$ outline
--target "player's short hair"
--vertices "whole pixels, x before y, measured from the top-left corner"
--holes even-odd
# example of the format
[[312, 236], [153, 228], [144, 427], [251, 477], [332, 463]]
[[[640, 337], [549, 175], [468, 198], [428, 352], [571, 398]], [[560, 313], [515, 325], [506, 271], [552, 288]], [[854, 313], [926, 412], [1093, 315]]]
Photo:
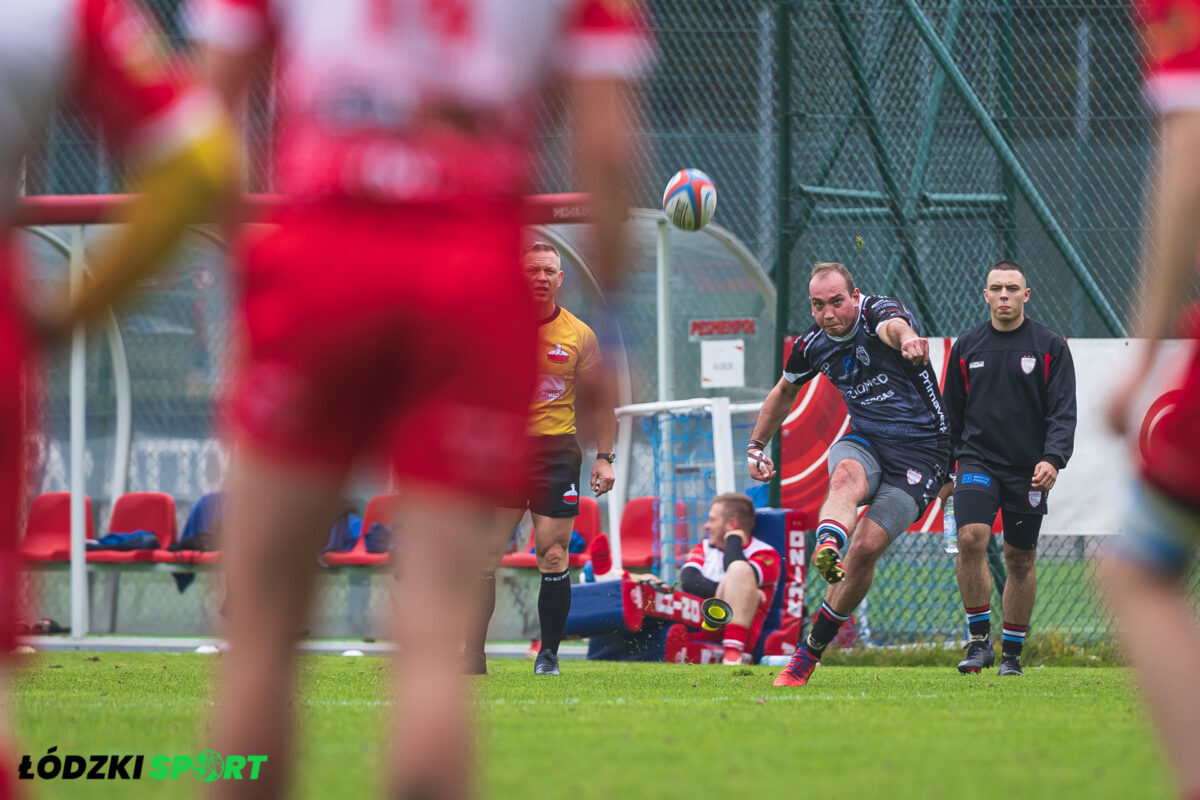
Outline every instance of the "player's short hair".
[[522, 254], [538, 252], [548, 252], [558, 256], [560, 255], [558, 249], [553, 245], [547, 242], [539, 240], [535, 240], [529, 244], [523, 249]]
[[854, 280], [850, 272], [843, 264], [835, 262], [819, 262], [814, 265], [810, 275], [810, 283], [820, 275], [829, 272], [835, 272], [843, 277], [847, 288], [848, 293], [852, 294], [855, 289], [855, 285]]
[[1021, 265], [1014, 261], [1006, 260], [1001, 260], [991, 265], [987, 270], [985, 274], [985, 281], [992, 271], [998, 270], [1011, 271], [1015, 271], [1021, 274], [1024, 279], [1028, 282], [1025, 271]]
[[556, 263], [561, 271], [561, 256], [557, 248], [553, 245], [547, 242], [540, 240], [535, 240], [523, 248], [521, 256], [522, 260], [529, 254], [548, 253], [553, 255]]
[[721, 504], [727, 516], [738, 520], [739, 527], [748, 533], [752, 533], [755, 522], [755, 511], [753, 502], [749, 496], [741, 493], [724, 493], [713, 498], [712, 504]]

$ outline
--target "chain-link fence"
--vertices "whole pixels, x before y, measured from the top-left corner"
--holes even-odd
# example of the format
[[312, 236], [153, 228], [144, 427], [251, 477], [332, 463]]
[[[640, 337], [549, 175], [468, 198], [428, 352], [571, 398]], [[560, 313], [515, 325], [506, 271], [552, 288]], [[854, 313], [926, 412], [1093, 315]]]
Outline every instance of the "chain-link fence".
[[[796, 332], [808, 326], [805, 281], [812, 262], [837, 259], [851, 267], [864, 291], [896, 294], [915, 309], [930, 334], [952, 336], [984, 319], [979, 294], [986, 265], [1006, 256], [1024, 263], [1035, 291], [1030, 315], [1072, 337], [1109, 335], [1121, 327], [1134, 270], [1142, 196], [1152, 132], [1139, 92], [1137, 38], [1126, 0], [1072, 2], [922, 0], [712, 0], [700, 6], [682, 0], [648, 1], [657, 43], [656, 59], [643, 91], [645, 134], [632, 200], [634, 206], [657, 208], [666, 179], [682, 166], [700, 167], [714, 177], [721, 195], [716, 222], [733, 232], [789, 291], [780, 332]], [[168, 491], [181, 509], [219, 484], [225, 458], [216, 443], [212, 402], [222, 390], [228, 352], [228, 285], [220, 246], [197, 233], [181, 256], [120, 319], [133, 381], [133, 449], [128, 488]], [[23, 173], [26, 194], [78, 194], [120, 191], [126, 184], [119, 164], [104, 156], [96, 132], [72, 111], [57, 116]], [[115, 399], [108, 350], [93, 347], [88, 362], [88, 492], [98, 499], [111, 496]], [[907, 570], [898, 595], [918, 604], [931, 593], [953, 592], [952, 574], [914, 539], [884, 565], [867, 613], [875, 632], [891, 630], [885, 610], [889, 570]], [[51, 364], [46, 443], [40, 450], [38, 489], [66, 488], [66, 361]], [[535, 191], [572, 191], [564, 97], [555, 93], [539, 106], [545, 158], [535, 177]], [[250, 189], [269, 190], [270, 86], [259, 88], [246, 119]], [[66, 257], [45, 235], [23, 234], [41, 279], [63, 280]], [[150, 0], [175, 49], [185, 48], [180, 0]], [[634, 350], [652, 337], [649, 279], [634, 287], [634, 300], [644, 312]], [[957, 630], [958, 619], [949, 611], [914, 628], [916, 635]], [[778, 372], [748, 364], [749, 385], [768, 387]], [[643, 364], [638, 399], [652, 399], [652, 369]], [[743, 292], [748, 315], [767, 316], [754, 292]], [[1070, 625], [1091, 632], [1091, 610]], [[1068, 561], [1088, 550], [1066, 543]], [[1053, 604], [1045, 581], [1040, 609]]]
[[[979, 294], [987, 266], [1004, 257], [1024, 264], [1035, 292], [1030, 314], [1069, 336], [1106, 336], [1120, 332], [1138, 244], [1138, 228], [1151, 131], [1139, 94], [1138, 42], [1126, 2], [1114, 0], [1075, 3], [1033, 2], [964, 3], [959, 0], [843, 0], [796, 4], [790, 17], [793, 75], [789, 117], [795, 154], [788, 188], [794, 264], [837, 259], [848, 264], [866, 291], [896, 294], [912, 306], [932, 334], [953, 336], [986, 318]], [[790, 311], [793, 326], [804, 322], [804, 275], [797, 270]]]
[[[962, 0], [825, 0], [821, 2], [718, 0], [697, 7], [681, 0], [647, 2], [657, 41], [657, 56], [644, 88], [645, 137], [633, 199], [637, 206], [657, 207], [667, 178], [682, 166], [698, 166], [714, 177], [721, 194], [717, 220], [743, 240], [761, 263], [773, 266], [781, 242], [793, 282], [786, 330], [806, 326], [806, 268], [818, 260], [842, 260], [854, 270], [863, 288], [896, 294], [914, 306], [932, 334], [953, 336], [982, 319], [978, 293], [986, 266], [1006, 256], [1025, 263], [1036, 291], [1033, 314], [1068, 336], [1113, 335], [1122, 325], [1137, 249], [1140, 209], [1152, 130], [1140, 99], [1137, 35], [1126, 0], [966, 2]], [[94, 131], [73, 112], [57, 116], [44, 147], [27, 165], [27, 193], [105, 193], [121, 186], [119, 170], [101, 153]], [[553, 93], [540, 107], [545, 159], [536, 178], [536, 191], [569, 191], [574, 187], [568, 158], [565, 97]], [[246, 115], [251, 189], [269, 190], [269, 86]], [[176, 50], [185, 48], [181, 0], [151, 0]]]

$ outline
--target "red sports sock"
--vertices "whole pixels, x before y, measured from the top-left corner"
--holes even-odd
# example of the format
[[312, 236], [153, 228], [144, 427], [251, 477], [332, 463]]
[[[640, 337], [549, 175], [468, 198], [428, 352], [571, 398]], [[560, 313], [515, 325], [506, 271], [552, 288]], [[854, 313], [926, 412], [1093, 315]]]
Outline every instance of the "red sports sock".
[[744, 651], [748, 633], [747, 627], [730, 623], [725, 628], [723, 641], [724, 651], [723, 660], [728, 661], [740, 661]]
[[592, 565], [594, 574], [598, 576], [606, 574], [612, 570], [613, 566], [610, 545], [606, 534], [600, 533], [595, 538], [592, 543], [590, 548]]

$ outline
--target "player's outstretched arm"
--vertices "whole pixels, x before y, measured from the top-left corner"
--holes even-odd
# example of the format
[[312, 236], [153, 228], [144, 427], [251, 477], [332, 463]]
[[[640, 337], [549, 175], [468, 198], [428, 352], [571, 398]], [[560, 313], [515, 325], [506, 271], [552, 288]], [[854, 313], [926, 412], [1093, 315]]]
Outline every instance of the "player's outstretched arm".
[[928, 361], [929, 353], [929, 346], [928, 339], [919, 335], [906, 321], [897, 316], [884, 322], [878, 329], [879, 338], [890, 347], [899, 351], [903, 357], [915, 366], [922, 366]]
[[778, 431], [783, 421], [794, 404], [800, 388], [783, 377], [770, 392], [764, 402], [755, 424], [748, 449], [748, 464], [751, 477], [762, 482], [769, 481], [775, 474], [773, 462], [765, 453], [765, 445]]

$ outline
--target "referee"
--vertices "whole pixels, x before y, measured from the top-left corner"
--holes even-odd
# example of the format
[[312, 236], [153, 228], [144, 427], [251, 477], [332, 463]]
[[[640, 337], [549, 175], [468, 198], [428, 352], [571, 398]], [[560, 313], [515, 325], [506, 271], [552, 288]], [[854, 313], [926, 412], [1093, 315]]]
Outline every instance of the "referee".
[[[604, 377], [597, 339], [591, 328], [555, 302], [564, 278], [558, 250], [546, 242], [533, 242], [522, 254], [522, 267], [531, 291], [539, 321], [536, 355], [538, 376], [528, 429], [533, 443], [528, 496], [523, 507], [499, 509], [485, 556], [487, 566], [481, 577], [481, 615], [465, 651], [467, 673], [486, 674], [485, 646], [487, 626], [495, 606], [495, 571], [527, 507], [532, 516], [537, 563], [541, 576], [538, 604], [541, 647], [535, 662], [535, 674], [559, 675], [557, 653], [569, 611], [571, 598], [568, 550], [579, 506], [582, 454], [576, 438], [576, 397], [608, 397], [608, 393], [595, 387]], [[595, 434], [596, 453], [589, 479], [591, 490], [600, 497], [614, 485], [613, 449], [616, 427], [612, 406], [592, 401], [585, 429]]]
[[990, 320], [961, 334], [951, 350], [944, 393], [951, 434], [952, 459], [958, 460], [953, 499], [959, 539], [957, 578], [970, 632], [966, 657], [957, 665], [960, 673], [975, 673], [993, 665], [995, 657], [990, 635], [992, 582], [985, 555], [997, 510], [1002, 514], [1005, 559], [1008, 575], [1002, 597], [1003, 637], [1000, 675], [1022, 675], [1020, 658], [1036, 597], [1035, 555], [1040, 527], [1048, 506], [1048, 494], [1072, 453], [1076, 422], [1076, 385], [1072, 356], [1063, 336], [1025, 316], [1024, 307], [1030, 296], [1023, 268], [1013, 261], [999, 261], [988, 270], [983, 296], [990, 309]]

